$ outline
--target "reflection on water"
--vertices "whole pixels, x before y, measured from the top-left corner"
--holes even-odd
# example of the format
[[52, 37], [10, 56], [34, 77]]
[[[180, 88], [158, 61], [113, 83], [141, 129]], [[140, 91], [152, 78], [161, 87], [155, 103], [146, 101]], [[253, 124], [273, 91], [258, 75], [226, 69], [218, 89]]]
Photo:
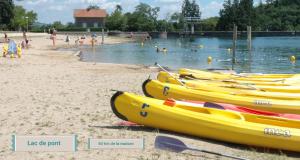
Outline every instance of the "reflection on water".
[[[111, 45], [97, 46], [94, 53], [92, 48], [83, 48], [82, 60], [85, 61], [112, 63], [139, 64], [152, 65], [156, 62], [164, 66], [167, 66], [173, 69], [177, 69], [181, 67], [205, 69], [206, 68], [231, 68], [231, 62], [232, 52], [228, 49], [232, 47], [232, 40], [229, 38], [196, 38], [193, 42], [186, 39], [154, 39], [150, 42], [146, 42], [143, 46], [139, 43], [131, 43], [115, 45]], [[277, 73], [300, 73], [299, 63], [293, 64], [289, 61], [289, 56], [294, 55], [300, 58], [300, 37], [258, 37], [253, 39], [252, 44], [252, 50], [250, 53], [247, 49], [247, 40], [239, 40], [237, 43], [237, 51], [236, 55], [237, 63], [234, 67], [236, 71], [241, 72]], [[155, 46], [168, 49], [168, 53], [160, 52], [156, 52]], [[213, 58], [213, 62], [210, 64], [206, 63], [209, 55]]]

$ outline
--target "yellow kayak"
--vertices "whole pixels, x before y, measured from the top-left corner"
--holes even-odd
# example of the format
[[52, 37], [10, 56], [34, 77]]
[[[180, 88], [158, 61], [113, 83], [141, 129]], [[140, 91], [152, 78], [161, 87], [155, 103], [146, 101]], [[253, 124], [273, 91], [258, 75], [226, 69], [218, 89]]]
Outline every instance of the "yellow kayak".
[[292, 77], [288, 78], [255, 78], [243, 77], [231, 76], [229, 73], [228, 75], [224, 74], [211, 72], [201, 71], [196, 72], [188, 70], [189, 69], [180, 69], [179, 72], [180, 76], [183, 77], [189, 78], [190, 77], [195, 79], [208, 80], [218, 80], [226, 82], [237, 83], [250, 84], [261, 85], [280, 86], [300, 85], [300, 75], [296, 75]]
[[215, 76], [219, 78], [242, 78], [247, 79], [245, 78], [254, 79], [262, 79], [266, 80], [271, 79], [278, 79], [291, 78], [299, 75], [297, 74], [267, 74], [249, 73], [242, 73], [238, 74], [229, 72], [225, 72], [211, 71], [198, 70], [192, 69], [181, 68], [180, 70], [179, 68], [179, 73], [182, 72], [203, 74], [211, 76]]
[[[205, 84], [207, 86], [213, 86], [220, 87], [237, 89], [246, 90], [257, 90], [271, 92], [276, 92], [295, 93], [300, 93], [300, 86], [275, 86], [255, 85], [246, 84], [240, 83], [242, 84], [236, 83], [224, 82], [220, 81], [206, 80], [192, 79], [194, 80], [183, 78], [179, 78], [179, 74], [171, 73], [170, 74], [165, 72], [159, 72], [157, 79], [162, 82], [170, 83], [175, 84], [180, 84], [180, 82], [178, 82], [178, 80], [183, 81], [187, 87], [195, 87], [200, 84], [203, 85]], [[172, 76], [169, 75], [171, 74]]]
[[213, 92], [217, 92], [227, 94], [245, 96], [263, 97], [275, 99], [296, 99], [300, 100], [300, 92], [298, 93], [275, 92], [271, 92], [257, 89], [248, 87], [248, 88], [244, 87], [244, 88], [239, 87], [233, 88], [235, 87], [226, 85], [228, 86], [222, 85], [224, 86], [218, 85], [213, 85], [209, 83], [199, 82], [194, 80], [176, 79], [164, 72], [165, 73], [159, 73], [158, 76], [158, 80], [161, 82], [181, 85], [183, 83], [186, 88], [205, 91]]
[[260, 97], [254, 97], [234, 95], [224, 94], [225, 93], [211, 92], [189, 89], [185, 87], [173, 84], [165, 83], [160, 82], [156, 80], [149, 80], [144, 81], [143, 87], [143, 91], [146, 96], [161, 99], [173, 98], [177, 100], [191, 100], [209, 102], [224, 103], [237, 105], [260, 110], [268, 111], [280, 113], [287, 113], [300, 114], [300, 100], [285, 100], [275, 99]]
[[300, 121], [280, 118], [254, 115], [208, 108], [183, 106], [181, 105], [171, 107], [164, 104], [164, 101], [145, 97], [125, 92], [118, 92], [111, 98], [111, 107], [116, 116], [123, 120], [134, 122], [143, 125], [190, 135], [202, 137], [234, 143], [242, 144], [252, 146], [256, 146], [281, 149], [300, 152]]

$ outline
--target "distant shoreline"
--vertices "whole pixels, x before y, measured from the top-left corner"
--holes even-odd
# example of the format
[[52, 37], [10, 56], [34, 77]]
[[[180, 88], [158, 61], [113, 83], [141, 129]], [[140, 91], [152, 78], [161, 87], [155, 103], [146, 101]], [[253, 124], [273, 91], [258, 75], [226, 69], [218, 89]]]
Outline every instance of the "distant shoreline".
[[[104, 32], [104, 36], [111, 36], [127, 38], [132, 34], [133, 34], [135, 38], [139, 38], [148, 36], [149, 34], [152, 38], [169, 37], [188, 37], [192, 36], [207, 37], [232, 37], [233, 33], [233, 31], [196, 31], [193, 35], [189, 32], [157, 32], [159, 31], [151, 32], [127, 32], [112, 31], [108, 32]], [[300, 36], [300, 31], [252, 31], [252, 37], [281, 37], [288, 36], [293, 37]], [[102, 32], [87, 32], [77, 31], [79, 32], [74, 31], [66, 32], [68, 31], [64, 31], [62, 32], [58, 32], [58, 34], [63, 35], [69, 34], [70, 35], [89, 35], [95, 33], [100, 37], [101, 37]], [[4, 38], [4, 33], [6, 33], [11, 37], [17, 38], [23, 36], [22, 32], [12, 31], [0, 31], [0, 38]], [[40, 33], [30, 32], [27, 34], [31, 37], [41, 37], [49, 35], [46, 33]], [[246, 37], [247, 35], [247, 31], [238, 31], [238, 36], [241, 37]]]
[[[170, 37], [192, 36], [196, 36], [213, 37], [232, 37], [233, 35], [233, 31], [198, 31], [193, 34], [192, 34], [189, 32], [167, 32], [167, 36]], [[252, 36], [255, 37], [272, 37], [289, 36], [300, 36], [300, 32], [292, 31], [252, 31]], [[161, 32], [149, 32], [149, 34], [153, 37], [158, 37], [163, 33]], [[247, 31], [238, 31], [238, 36], [242, 37], [246, 37], [247, 35]]]

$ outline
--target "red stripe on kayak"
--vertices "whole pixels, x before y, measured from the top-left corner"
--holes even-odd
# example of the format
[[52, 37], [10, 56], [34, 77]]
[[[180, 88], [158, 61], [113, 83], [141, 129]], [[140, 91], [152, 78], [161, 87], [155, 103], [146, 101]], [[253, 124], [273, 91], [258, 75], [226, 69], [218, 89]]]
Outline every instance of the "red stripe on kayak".
[[[282, 114], [271, 112], [259, 110], [252, 109], [245, 107], [237, 106], [229, 104], [220, 103], [209, 103], [211, 104], [213, 105], [214, 104], [217, 106], [217, 105], [225, 109], [226, 110], [236, 111], [238, 112], [251, 114], [260, 115], [268, 116], [279, 117], [291, 119], [300, 120], [300, 115], [296, 114]], [[186, 102], [198, 104], [204, 104], [207, 102], [195, 101], [184, 101]], [[209, 107], [209, 104], [208, 102], [208, 105], [204, 105], [204, 107]], [[211, 107], [214, 108], [213, 106]]]

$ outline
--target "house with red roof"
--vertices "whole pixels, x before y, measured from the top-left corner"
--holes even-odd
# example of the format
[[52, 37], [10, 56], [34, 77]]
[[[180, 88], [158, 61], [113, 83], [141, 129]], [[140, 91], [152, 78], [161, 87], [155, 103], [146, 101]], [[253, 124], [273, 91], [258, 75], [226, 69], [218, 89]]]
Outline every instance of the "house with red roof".
[[107, 14], [106, 10], [102, 9], [75, 9], [74, 12], [75, 25], [79, 27], [88, 28], [101, 28], [105, 26], [105, 20], [107, 16]]

